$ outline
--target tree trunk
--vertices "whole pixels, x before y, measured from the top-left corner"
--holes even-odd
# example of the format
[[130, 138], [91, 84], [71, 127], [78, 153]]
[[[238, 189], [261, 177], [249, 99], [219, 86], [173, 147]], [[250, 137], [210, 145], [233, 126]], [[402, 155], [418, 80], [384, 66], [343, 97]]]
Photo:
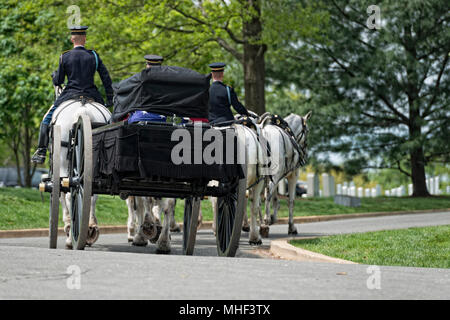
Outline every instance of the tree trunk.
[[429, 192], [428, 192], [426, 184], [425, 167], [423, 148], [419, 146], [419, 148], [413, 150], [410, 155], [411, 157], [411, 175], [413, 187], [413, 197], [425, 197], [430, 196]]
[[243, 23], [244, 46], [243, 44], [244, 58], [244, 64], [243, 62], [244, 72], [245, 100], [245, 105], [247, 109], [255, 112], [260, 115], [265, 112], [265, 61], [264, 57], [267, 48], [266, 45], [261, 43], [262, 35], [262, 30], [260, 6], [260, 1], [256, 0], [248, 0], [247, 14], [251, 16]]
[[[423, 148], [421, 144], [418, 146], [414, 146], [410, 152], [411, 164], [411, 176], [413, 187], [413, 197], [426, 197], [430, 195], [427, 189], [426, 183], [425, 168], [425, 160]], [[420, 140], [421, 132], [421, 127], [419, 123], [420, 119], [417, 113], [410, 109], [410, 116], [409, 135], [414, 145]]]

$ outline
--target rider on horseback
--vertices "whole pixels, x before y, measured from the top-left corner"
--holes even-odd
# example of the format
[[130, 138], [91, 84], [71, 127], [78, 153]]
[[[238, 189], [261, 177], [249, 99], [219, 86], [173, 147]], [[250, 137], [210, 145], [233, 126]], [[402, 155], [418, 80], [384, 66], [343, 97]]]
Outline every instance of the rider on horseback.
[[40, 126], [40, 130], [38, 148], [34, 154], [31, 161], [40, 164], [44, 163], [49, 139], [49, 126], [51, 122], [53, 114], [57, 107], [67, 100], [81, 98], [83, 97], [92, 99], [100, 104], [104, 105], [103, 99], [94, 83], [95, 72], [98, 71], [106, 92], [107, 100], [106, 108], [112, 106], [113, 91], [112, 86], [112, 82], [107, 69], [98, 55], [94, 50], [89, 50], [85, 49], [84, 45], [86, 41], [86, 30], [89, 28], [85, 26], [71, 27], [71, 41], [74, 45], [73, 49], [65, 52], [60, 57], [59, 66], [57, 71], [52, 74], [53, 84], [57, 86], [63, 85], [66, 74], [69, 81], [63, 91], [46, 114]]

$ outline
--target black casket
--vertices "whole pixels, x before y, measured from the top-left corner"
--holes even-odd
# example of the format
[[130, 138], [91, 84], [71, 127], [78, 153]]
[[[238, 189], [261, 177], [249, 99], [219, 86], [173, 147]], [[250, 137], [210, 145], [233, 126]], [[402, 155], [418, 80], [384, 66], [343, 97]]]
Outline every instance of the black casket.
[[208, 118], [209, 90], [211, 74], [204, 75], [192, 70], [184, 68], [172, 66], [156, 66], [142, 71], [125, 80], [113, 84], [114, 94], [114, 102], [113, 121], [118, 121], [132, 111], [140, 110], [170, 116], [175, 115], [181, 117], [204, 118]]
[[[197, 127], [193, 125], [176, 125], [163, 123], [141, 124], [129, 124], [125, 122], [119, 122], [93, 130], [93, 156], [94, 178], [107, 178], [117, 182], [124, 178], [148, 179], [157, 177], [191, 181], [193, 179], [226, 181], [238, 177], [243, 178], [243, 172], [238, 160], [237, 149], [237, 139], [233, 129], [229, 128], [217, 129], [204, 124]], [[213, 130], [222, 136], [223, 143], [221, 145], [222, 162], [214, 163], [206, 163], [202, 156], [199, 163], [199, 154], [203, 155], [204, 151], [212, 142], [197, 138], [204, 134], [206, 130]], [[190, 135], [190, 145], [179, 154], [190, 154], [189, 160], [182, 163], [174, 163], [171, 151], [185, 139], [171, 137], [176, 129], [181, 129]]]

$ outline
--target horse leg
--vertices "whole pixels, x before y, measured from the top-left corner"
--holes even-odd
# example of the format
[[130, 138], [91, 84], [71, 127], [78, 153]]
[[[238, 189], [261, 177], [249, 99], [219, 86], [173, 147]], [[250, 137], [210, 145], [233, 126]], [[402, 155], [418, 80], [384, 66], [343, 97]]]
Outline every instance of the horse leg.
[[278, 191], [276, 188], [272, 197], [273, 200], [272, 201], [273, 215], [271, 215], [271, 224], [273, 224], [277, 222], [277, 217], [278, 211], [280, 207], [280, 203], [278, 195]]
[[248, 195], [246, 195], [245, 202], [245, 206], [244, 217], [243, 222], [242, 231], [247, 232], [251, 231], [250, 230], [250, 227], [248, 217], [247, 211], [248, 201]]
[[86, 240], [86, 245], [91, 246], [98, 240], [100, 232], [99, 233], [98, 222], [95, 213], [95, 209], [97, 198], [98, 200], [98, 195], [95, 195], [91, 197], [91, 201], [90, 216], [89, 223], [88, 236]]
[[213, 215], [212, 229], [215, 236], [216, 236], [216, 228], [217, 210], [217, 205], [218, 199], [215, 197], [211, 197], [210, 199], [212, 207]]
[[261, 192], [264, 186], [264, 182], [262, 181], [255, 186], [251, 192], [252, 201], [251, 202], [251, 213], [250, 226], [249, 243], [252, 245], [261, 245], [262, 243], [261, 237], [258, 232], [257, 216], [260, 212], [261, 200]]
[[131, 196], [126, 199], [126, 202], [128, 210], [127, 230], [127, 234], [128, 242], [132, 242], [135, 234], [136, 220], [136, 214], [134, 206], [135, 196]]
[[201, 228], [203, 219], [201, 205], [200, 203], [199, 213], [197, 223], [197, 230], [199, 230]]
[[64, 227], [64, 231], [66, 234], [66, 238], [65, 245], [66, 249], [72, 249], [72, 241], [70, 236], [70, 232], [71, 220], [69, 208], [70, 208], [70, 194], [68, 193], [61, 193], [60, 198], [60, 202], [62, 206], [63, 217]]
[[295, 235], [298, 233], [293, 221], [294, 208], [295, 200], [296, 188], [296, 184], [298, 177], [298, 170], [295, 170], [289, 174], [287, 178], [288, 180], [289, 205], [289, 220], [288, 235]]
[[143, 197], [134, 197], [136, 204], [136, 213], [138, 232], [134, 235], [133, 239], [132, 244], [136, 246], [146, 246], [147, 244], [147, 239], [144, 233], [143, 227], [144, 223], [144, 218], [145, 213], [144, 208], [144, 201]]
[[156, 243], [157, 247], [157, 251], [155, 252], [162, 254], [166, 254], [170, 253], [171, 249], [170, 242], [170, 222], [168, 206], [165, 206], [164, 213], [164, 218], [163, 225], [160, 236], [158, 238]]
[[[269, 232], [270, 226], [269, 228], [270, 222], [270, 192], [271, 191], [267, 190], [269, 188], [264, 188], [264, 183], [263, 181], [263, 186], [262, 188], [266, 189], [265, 198], [264, 200], [265, 202], [265, 206], [266, 208], [264, 218], [262, 218], [262, 211], [260, 207], [259, 206], [258, 211], [261, 223], [260, 230], [260, 235], [264, 238], [268, 238], [269, 236]], [[260, 203], [262, 202], [260, 199]]]
[[181, 232], [181, 228], [179, 224], [176, 222], [175, 218], [176, 198], [169, 198], [168, 201], [168, 206], [170, 221], [170, 232], [174, 232], [178, 233]]
[[149, 198], [147, 199], [151, 199], [152, 203], [150, 214], [146, 215], [146, 225], [151, 224], [153, 232], [153, 234], [149, 239], [151, 243], [155, 244], [159, 238], [161, 233], [162, 228], [161, 223], [161, 213], [164, 209], [164, 205], [165, 199], [157, 198]]

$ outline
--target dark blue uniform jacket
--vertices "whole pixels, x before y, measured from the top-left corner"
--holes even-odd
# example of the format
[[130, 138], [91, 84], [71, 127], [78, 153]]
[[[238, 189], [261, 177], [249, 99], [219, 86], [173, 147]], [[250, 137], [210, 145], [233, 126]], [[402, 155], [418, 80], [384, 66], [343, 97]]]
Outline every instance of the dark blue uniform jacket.
[[[54, 104], [55, 108], [63, 102], [68, 100], [76, 96], [87, 96], [99, 103], [104, 104], [102, 97], [94, 83], [94, 76], [96, 71], [98, 71], [103, 84], [105, 88], [108, 104], [112, 105], [113, 92], [111, 79], [107, 70], [97, 53], [94, 54], [93, 50], [88, 50], [81, 46], [66, 52], [61, 55], [58, 69], [53, 76], [53, 81], [54, 85], [62, 85], [67, 75], [68, 81], [63, 91]], [[94, 57], [97, 55], [97, 59]]]
[[230, 103], [233, 107], [239, 114], [248, 115], [248, 112], [244, 106], [240, 103], [234, 90], [232, 87], [229, 87], [229, 95], [228, 97], [227, 86], [220, 81], [214, 81], [211, 85], [209, 91], [209, 122], [216, 123], [224, 121], [233, 120], [234, 118], [230, 108]]

